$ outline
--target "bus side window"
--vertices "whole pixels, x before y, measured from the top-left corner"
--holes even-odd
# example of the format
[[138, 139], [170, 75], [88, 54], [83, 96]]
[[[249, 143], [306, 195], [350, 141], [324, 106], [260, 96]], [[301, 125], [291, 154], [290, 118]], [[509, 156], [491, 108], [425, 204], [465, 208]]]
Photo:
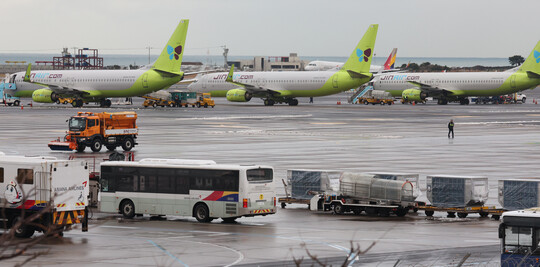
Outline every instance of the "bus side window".
[[139, 192], [146, 192], [146, 185], [145, 187], [146, 177], [144, 175], [140, 175], [139, 178]]
[[34, 177], [33, 176], [33, 169], [18, 169], [17, 172], [17, 183], [22, 184], [33, 184]]
[[175, 193], [182, 194], [189, 194], [190, 186], [189, 180], [190, 182], [189, 170], [181, 169], [177, 169], [174, 177], [176, 181], [176, 188]]

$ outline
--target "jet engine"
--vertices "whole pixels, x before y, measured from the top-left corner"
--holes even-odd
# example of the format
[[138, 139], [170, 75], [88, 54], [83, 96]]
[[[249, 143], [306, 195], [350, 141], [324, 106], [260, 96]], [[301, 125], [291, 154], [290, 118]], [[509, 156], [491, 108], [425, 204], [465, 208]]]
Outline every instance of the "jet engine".
[[422, 92], [421, 90], [415, 89], [407, 89], [402, 92], [402, 98], [408, 101], [415, 101], [420, 102], [425, 100], [427, 96], [428, 96], [426, 92]]
[[233, 89], [226, 92], [226, 98], [228, 101], [235, 102], [247, 102], [251, 100], [252, 96], [253, 95], [249, 92], [245, 90], [241, 89]]
[[49, 89], [37, 89], [39, 90], [35, 90], [32, 94], [32, 99], [34, 102], [47, 103], [53, 103], [57, 101], [59, 97], [56, 93]]

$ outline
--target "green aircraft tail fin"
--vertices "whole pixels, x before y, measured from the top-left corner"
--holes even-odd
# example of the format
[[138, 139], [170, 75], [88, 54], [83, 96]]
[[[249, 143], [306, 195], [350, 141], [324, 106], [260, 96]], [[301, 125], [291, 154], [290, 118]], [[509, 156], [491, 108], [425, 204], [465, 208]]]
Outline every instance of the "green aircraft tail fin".
[[27, 67], [27, 69], [25, 73], [25, 75], [23, 79], [24, 82], [30, 82], [31, 80], [30, 81], [31, 69], [31, 63], [29, 63]]
[[189, 23], [189, 20], [181, 20], [173, 34], [162, 51], [159, 57], [153, 66], [156, 70], [172, 74], [181, 75], [181, 71], [180, 70], [185, 46], [185, 42]]
[[531, 72], [540, 75], [540, 40], [536, 45], [533, 50], [524, 62], [520, 68], [519, 71]]
[[374, 47], [378, 29], [378, 24], [371, 24], [368, 28], [362, 39], [361, 39], [344, 65], [343, 64], [342, 70], [346, 70], [355, 72], [360, 73], [369, 73], [370, 65], [372, 60]]

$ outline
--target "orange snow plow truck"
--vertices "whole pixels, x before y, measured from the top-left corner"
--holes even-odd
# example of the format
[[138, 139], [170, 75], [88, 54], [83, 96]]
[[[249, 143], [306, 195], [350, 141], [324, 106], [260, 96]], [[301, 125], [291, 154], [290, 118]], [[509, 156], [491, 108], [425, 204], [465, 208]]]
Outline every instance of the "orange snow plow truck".
[[79, 112], [69, 119], [69, 130], [63, 140], [59, 139], [52, 141], [48, 144], [51, 150], [74, 151], [83, 152], [88, 145], [93, 152], [99, 152], [104, 145], [109, 151], [113, 151], [120, 145], [125, 151], [129, 151], [137, 144], [135, 140], [138, 134], [138, 129], [136, 125], [137, 114], [134, 112], [120, 112], [114, 113], [104, 112], [100, 113], [86, 112]]

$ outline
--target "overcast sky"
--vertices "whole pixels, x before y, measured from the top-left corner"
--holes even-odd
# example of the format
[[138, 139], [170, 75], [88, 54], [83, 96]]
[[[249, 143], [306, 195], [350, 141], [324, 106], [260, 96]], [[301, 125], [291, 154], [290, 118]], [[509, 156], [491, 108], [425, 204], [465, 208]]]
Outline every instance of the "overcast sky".
[[393, 47], [398, 47], [398, 57], [507, 57], [517, 54], [527, 56], [540, 38], [540, 0], [419, 0], [415, 1], [397, 0], [265, 0], [95, 0], [89, 1], [67, 0], [2, 0], [0, 23], [4, 28], [0, 52], [53, 53], [60, 52], [62, 47], [80, 47], [99, 48], [101, 53], [114, 54], [145, 54], [147, 46], [155, 47], [151, 54], [159, 54], [180, 20], [186, 17], [190, 22], [185, 53], [191, 55], [219, 55], [223, 51], [218, 47], [225, 44], [230, 50], [229, 55], [283, 56], [295, 51], [301, 56], [348, 56], [370, 24], [379, 23], [379, 29], [375, 50], [376, 56], [387, 56]]

